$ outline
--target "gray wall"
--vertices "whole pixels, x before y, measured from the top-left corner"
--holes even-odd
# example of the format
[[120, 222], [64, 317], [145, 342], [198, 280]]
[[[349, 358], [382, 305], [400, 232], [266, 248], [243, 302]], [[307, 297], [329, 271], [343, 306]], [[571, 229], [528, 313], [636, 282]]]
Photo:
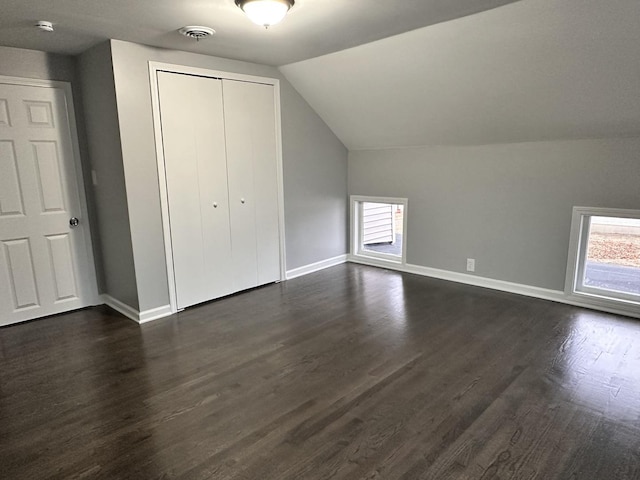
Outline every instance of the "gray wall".
[[476, 258], [476, 275], [484, 277], [563, 291], [567, 260], [572, 206], [583, 206], [640, 209], [640, 138], [562, 141], [463, 147], [424, 147], [349, 152], [349, 194], [402, 197], [408, 198], [407, 262], [411, 264], [466, 273], [466, 258]]
[[286, 247], [287, 269], [292, 269], [347, 253], [348, 247], [347, 150], [321, 119], [291, 85], [288, 81], [281, 79], [284, 180]]
[[272, 67], [177, 51], [166, 50], [113, 40], [111, 45], [126, 188], [139, 302], [139, 309], [143, 311], [168, 304], [168, 290], [161, 219], [156, 155], [152, 118], [148, 61], [156, 61], [233, 72], [280, 78], [283, 125], [283, 141], [287, 270], [345, 253], [347, 246], [347, 208], [346, 197], [347, 151], [316, 114], [281, 75]]
[[78, 67], [85, 110], [85, 119], [91, 168], [96, 172], [98, 183], [92, 188], [95, 207], [97, 214], [93, 223], [94, 236], [99, 237], [100, 247], [100, 255], [96, 256], [100, 291], [136, 309], [139, 305], [130, 229], [123, 163], [122, 159], [113, 73], [112, 69], [110, 44], [105, 42], [83, 53], [78, 59]]
[[[39, 51], [0, 46], [0, 75], [12, 76], [37, 79], [65, 81], [74, 83], [76, 79], [75, 62], [73, 57], [42, 52]], [[74, 95], [74, 102], [77, 100]]]

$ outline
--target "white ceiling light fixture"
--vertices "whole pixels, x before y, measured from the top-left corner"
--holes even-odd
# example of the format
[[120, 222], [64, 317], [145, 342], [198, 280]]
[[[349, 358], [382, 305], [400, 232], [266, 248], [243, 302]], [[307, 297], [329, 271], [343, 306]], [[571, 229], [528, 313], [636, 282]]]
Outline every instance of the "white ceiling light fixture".
[[244, 11], [251, 21], [266, 28], [276, 24], [283, 20], [289, 10], [294, 4], [296, 0], [235, 0], [236, 5]]
[[179, 29], [179, 33], [187, 37], [192, 38], [198, 41], [201, 39], [206, 38], [215, 34], [215, 30], [208, 27], [202, 26], [186, 26]]

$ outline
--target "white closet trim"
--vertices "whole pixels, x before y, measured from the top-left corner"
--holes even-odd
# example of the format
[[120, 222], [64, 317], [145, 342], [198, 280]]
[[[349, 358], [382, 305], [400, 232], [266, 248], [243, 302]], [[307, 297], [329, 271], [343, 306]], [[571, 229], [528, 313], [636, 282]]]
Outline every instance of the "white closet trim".
[[274, 87], [276, 138], [277, 181], [278, 195], [278, 223], [280, 246], [280, 281], [286, 280], [285, 238], [284, 223], [284, 197], [282, 143], [280, 97], [280, 83], [278, 79], [242, 74], [150, 61], [149, 69], [154, 132], [158, 170], [160, 199], [168, 283], [171, 314], [178, 311], [177, 304], [171, 233], [169, 226], [169, 210], [161, 122], [157, 75], [158, 71], [178, 73], [220, 79], [224, 79], [271, 85]]

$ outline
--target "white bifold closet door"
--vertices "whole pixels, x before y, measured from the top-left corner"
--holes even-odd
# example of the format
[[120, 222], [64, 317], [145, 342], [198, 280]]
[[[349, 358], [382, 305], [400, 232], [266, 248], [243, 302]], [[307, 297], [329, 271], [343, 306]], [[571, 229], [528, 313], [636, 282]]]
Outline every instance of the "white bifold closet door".
[[158, 72], [158, 79], [164, 152], [177, 305], [181, 308], [203, 302], [232, 292], [231, 248], [222, 95], [222, 85], [221, 80], [162, 72]]
[[238, 291], [280, 280], [280, 268], [276, 155], [276, 137], [274, 87], [269, 85], [227, 80], [222, 80], [223, 90], [230, 206], [234, 289]]
[[182, 308], [280, 279], [280, 260], [274, 86], [164, 72], [157, 72], [168, 203], [177, 307]]

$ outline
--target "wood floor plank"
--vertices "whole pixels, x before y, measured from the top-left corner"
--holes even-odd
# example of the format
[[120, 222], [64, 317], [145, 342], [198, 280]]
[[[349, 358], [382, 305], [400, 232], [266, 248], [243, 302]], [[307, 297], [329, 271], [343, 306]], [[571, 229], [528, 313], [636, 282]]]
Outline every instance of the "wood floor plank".
[[355, 479], [383, 480], [414, 479], [640, 479], [640, 322], [559, 304], [370, 267], [347, 264], [189, 309], [169, 318], [138, 326], [106, 307], [92, 308], [0, 329], [0, 479], [117, 479]]

